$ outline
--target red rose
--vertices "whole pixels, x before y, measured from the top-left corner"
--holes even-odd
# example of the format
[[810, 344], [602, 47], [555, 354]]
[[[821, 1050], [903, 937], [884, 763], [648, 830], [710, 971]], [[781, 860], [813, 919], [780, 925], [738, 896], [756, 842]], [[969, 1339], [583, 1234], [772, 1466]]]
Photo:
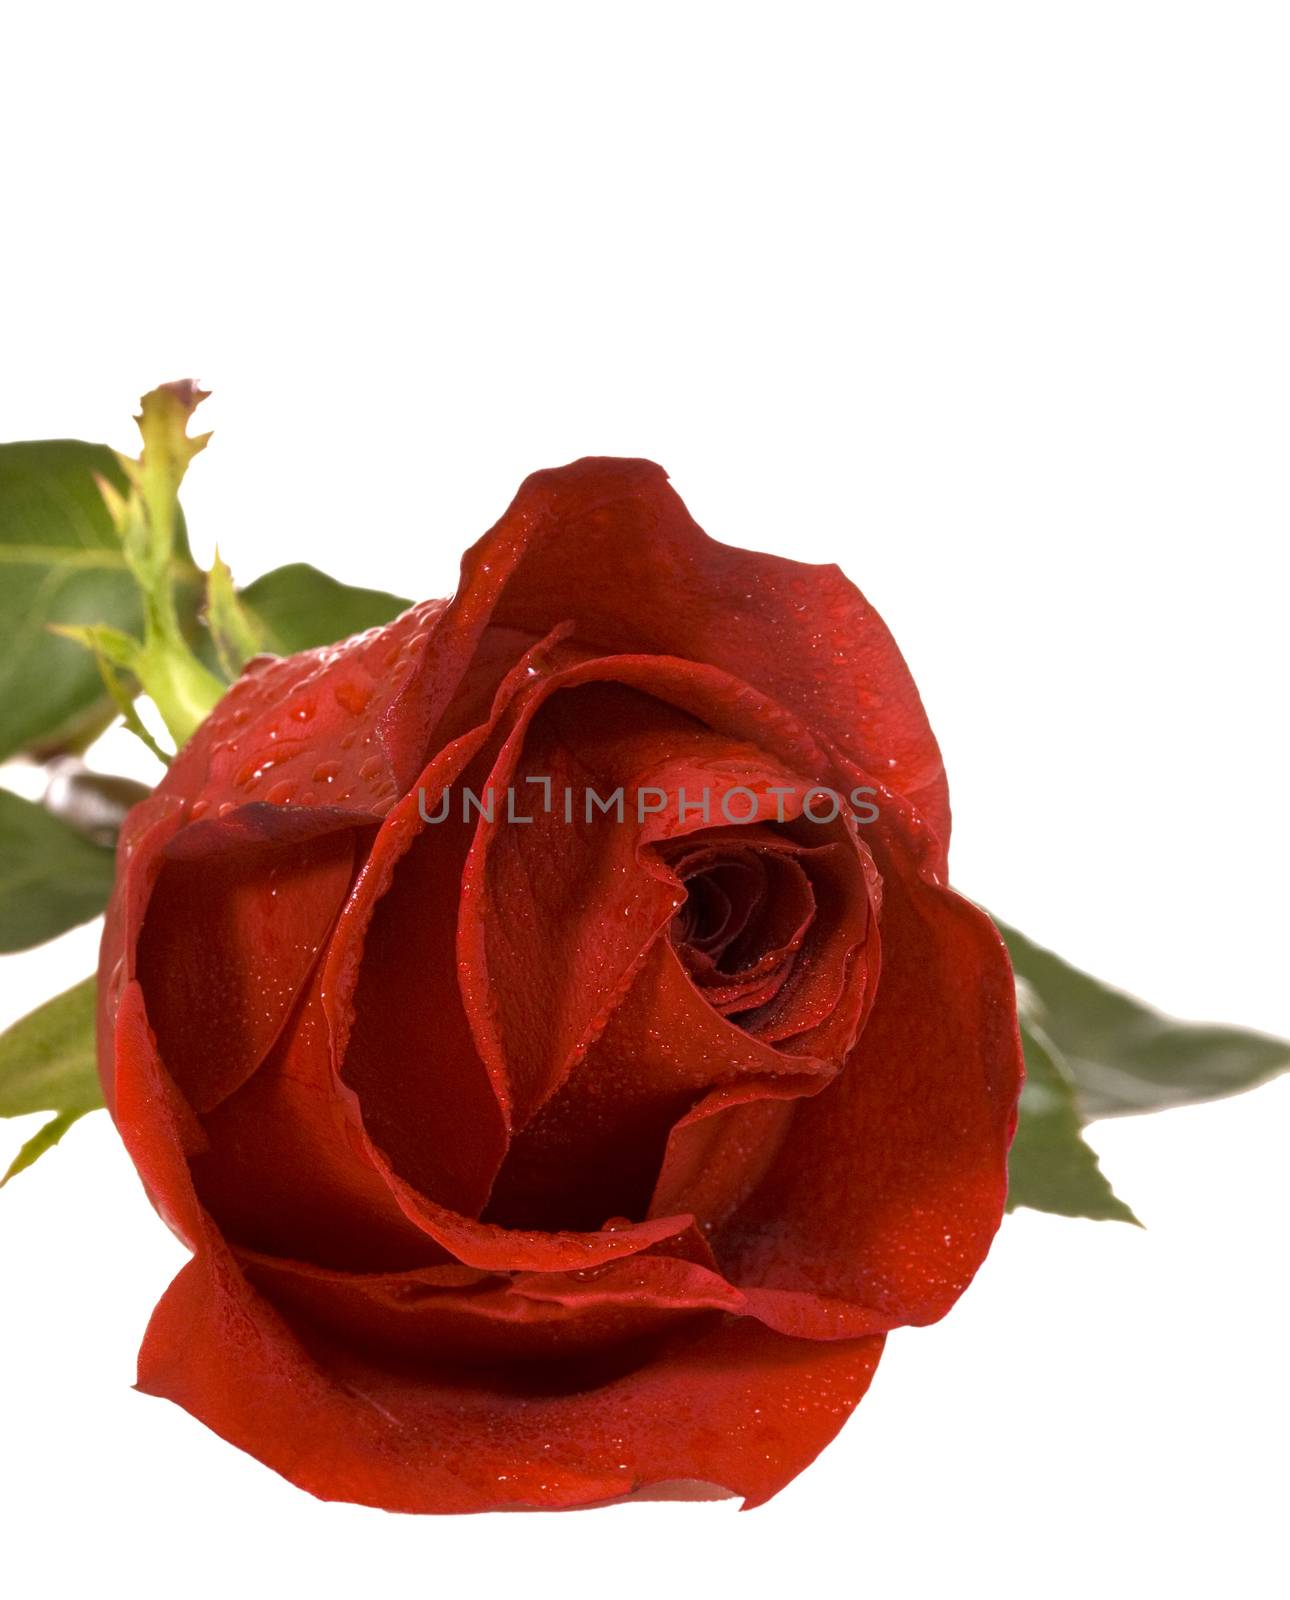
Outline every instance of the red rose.
[[415, 1512], [579, 1505], [703, 1484], [764, 1501], [811, 1461], [863, 1395], [889, 1328], [939, 1319], [971, 1280], [999, 1223], [1021, 1071], [1010, 968], [992, 924], [944, 885], [949, 813], [941, 760], [908, 671], [881, 621], [840, 572], [733, 549], [707, 539], [651, 463], [591, 459], [529, 478], [501, 522], [466, 554], [458, 593], [336, 647], [251, 665], [127, 824], [101, 957], [101, 1063], [107, 1102], [154, 1203], [195, 1254], [156, 1308], [140, 1355], [139, 1386], [175, 1402], [314, 1494]]

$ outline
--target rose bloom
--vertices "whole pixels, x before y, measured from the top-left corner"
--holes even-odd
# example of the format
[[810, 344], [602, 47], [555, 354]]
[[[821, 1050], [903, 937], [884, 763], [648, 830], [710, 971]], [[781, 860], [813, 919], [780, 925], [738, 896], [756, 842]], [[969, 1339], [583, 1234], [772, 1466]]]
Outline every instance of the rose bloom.
[[[405, 1511], [448, 1512], [734, 1493], [757, 1505], [790, 1481], [835, 1434], [868, 1387], [888, 1330], [941, 1318], [979, 1267], [1001, 1218], [1021, 1070], [1011, 971], [989, 920], [945, 885], [950, 815], [942, 763], [911, 676], [880, 618], [840, 572], [731, 548], [705, 537], [654, 464], [592, 458], [529, 478], [500, 522], [465, 555], [458, 593], [331, 648], [252, 663], [126, 824], [100, 961], [100, 1061], [106, 1100], [155, 1207], [194, 1254], [156, 1308], [140, 1353], [139, 1380], [313, 1494]], [[442, 799], [466, 790], [495, 796], [494, 816]], [[873, 798], [833, 817], [820, 788]], [[624, 791], [623, 820], [581, 802]]]

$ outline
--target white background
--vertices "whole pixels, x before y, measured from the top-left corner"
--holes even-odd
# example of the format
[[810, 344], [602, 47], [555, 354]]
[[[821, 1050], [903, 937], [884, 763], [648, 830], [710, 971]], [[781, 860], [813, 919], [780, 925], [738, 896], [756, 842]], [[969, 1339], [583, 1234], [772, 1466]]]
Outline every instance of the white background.
[[[1289, 1032], [1285, 584], [1290, 348], [1290, 36], [1279, 4], [1037, 4], [235, 5], [26, 6], [0, 24], [0, 438], [76, 435], [134, 450], [131, 408], [156, 381], [193, 374], [216, 391], [202, 416], [217, 434], [184, 493], [198, 554], [218, 543], [240, 579], [292, 558], [417, 597], [451, 589], [458, 552], [497, 516], [526, 472], [588, 453], [646, 454], [664, 463], [701, 524], [728, 541], [843, 564], [891, 623], [920, 683], [952, 777], [958, 884], [1071, 958], [1181, 1014]], [[1245, 1099], [1095, 1128], [1092, 1139], [1147, 1231], [1021, 1213], [946, 1323], [893, 1337], [869, 1399], [820, 1461], [765, 1509], [650, 1505], [575, 1515], [416, 1520], [313, 1502], [167, 1405], [131, 1393], [134, 1353], [151, 1306], [181, 1261], [102, 1116], [0, 1194], [0, 1582], [11, 1594], [82, 1594], [118, 1579], [132, 1594], [618, 1594], [1175, 1595], [1284, 1593], [1287, 1079]], [[89, 970], [94, 929], [2, 964], [4, 1021]], [[0, 1126], [0, 1162], [34, 1128]]]

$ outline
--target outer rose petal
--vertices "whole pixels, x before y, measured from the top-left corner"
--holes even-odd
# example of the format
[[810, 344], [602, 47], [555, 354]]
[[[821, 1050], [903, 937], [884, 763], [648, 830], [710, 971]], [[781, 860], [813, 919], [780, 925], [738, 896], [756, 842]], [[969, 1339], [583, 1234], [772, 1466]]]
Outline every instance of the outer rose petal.
[[[331, 980], [319, 969], [264, 1066], [239, 1090], [202, 1119], [210, 1147], [193, 1160], [199, 1191], [221, 1225], [241, 1244], [335, 1266], [375, 1269], [402, 1268], [445, 1258], [447, 1252], [402, 1209], [366, 1139], [351, 1094], [338, 1093], [332, 1053], [342, 1052], [353, 1021], [347, 1002], [357, 972], [365, 921], [419, 827], [413, 795], [386, 816], [346, 910], [346, 928], [333, 940]], [[483, 1156], [486, 1186], [504, 1144], [489, 1155], [490, 1130], [501, 1123], [462, 1019], [462, 1051], [452, 1056], [451, 1005], [460, 1010], [450, 949], [455, 927], [456, 885], [443, 906], [422, 902], [421, 920], [446, 930], [449, 958], [437, 965], [397, 961], [361, 969], [397, 989], [373, 1009], [392, 1068], [416, 1066], [404, 1075], [404, 1119], [411, 1122], [418, 1088], [438, 1098], [424, 1105], [422, 1130], [452, 1155], [461, 1181], [476, 1153]], [[511, 635], [494, 651], [482, 672], [475, 664], [461, 694], [481, 721], [439, 753], [421, 781], [455, 781], [462, 765], [485, 741], [516, 687], [530, 684], [529, 667], [542, 659], [549, 640], [527, 653], [500, 686], [494, 680], [503, 663], [513, 660], [517, 640]], [[259, 808], [232, 812], [229, 821], [257, 810], [307, 828], [323, 815], [312, 808]], [[180, 835], [174, 847], [183, 851], [213, 825], [204, 823]], [[470, 1063], [474, 1062], [484, 1093], [471, 1098]], [[458, 1071], [455, 1093], [449, 1068]]]
[[835, 1434], [866, 1390], [881, 1350], [880, 1338], [816, 1343], [784, 1337], [747, 1318], [724, 1321], [666, 1347], [645, 1365], [579, 1388], [576, 1366], [565, 1383], [528, 1389], [517, 1379], [490, 1382], [485, 1374], [386, 1367], [314, 1332], [294, 1328], [251, 1289], [228, 1254], [217, 1246], [185, 1267], [157, 1306], [140, 1353], [139, 1388], [183, 1406], [218, 1433], [315, 1495], [408, 1512], [467, 1512], [513, 1507], [565, 1507], [597, 1504], [655, 1486], [696, 1480], [744, 1495], [746, 1508], [763, 1502], [796, 1476]]
[[[117, 1101], [118, 1081], [131, 1082], [133, 1063], [120, 1042], [148, 1029], [147, 1017], [122, 1034], [118, 1010], [137, 971], [154, 971], [159, 1029], [192, 1096], [203, 1105], [221, 1097], [200, 1092], [208, 1084], [225, 1093], [234, 1085], [200, 1073], [220, 1071], [228, 1058], [237, 1062], [237, 1078], [259, 1066], [258, 1055], [272, 1043], [265, 1065], [204, 1119], [192, 1119], [188, 1155], [202, 1179], [203, 1193], [246, 1240], [351, 1259], [359, 1251], [374, 1264], [409, 1264], [434, 1250], [405, 1218], [377, 1172], [360, 1158], [331, 1086], [329, 1049], [314, 994], [288, 1014], [308, 953], [289, 946], [316, 944], [348, 882], [352, 843], [375, 819], [328, 811], [248, 805], [222, 821], [184, 827], [183, 803], [160, 793], [132, 812], [122, 841], [116, 889], [106, 925], [101, 963], [99, 1064], [106, 1100], [130, 1145]], [[286, 872], [276, 887], [304, 889], [282, 918], [289, 931], [287, 964], [279, 968], [253, 1031], [254, 1049], [204, 1052], [203, 1043], [222, 1039], [218, 1014], [196, 1031], [168, 981], [176, 965], [182, 974], [190, 937], [211, 940], [235, 995], [256, 979], [235, 941], [219, 941], [220, 922], [195, 921], [170, 929], [175, 941], [150, 953], [145, 937], [141, 969], [136, 951], [155, 883], [169, 872], [198, 873], [208, 888], [231, 885], [234, 892], [216, 899], [231, 929], [243, 890], [229, 869], [245, 861], [247, 852]], [[190, 959], [198, 1018], [204, 1005], [197, 953]], [[137, 1137], [148, 1134], [145, 1098]], [[167, 1209], [138, 1161], [155, 1203]], [[321, 876], [308, 867], [320, 846]], [[167, 1076], [168, 1094], [180, 1101], [173, 1077]]]
[[150, 997], [150, 1018], [171, 1073], [196, 1111], [209, 1111], [247, 1080], [267, 1055], [304, 985], [350, 887], [355, 857], [354, 823], [343, 814], [249, 805], [224, 821], [198, 822], [170, 840], [145, 915], [137, 953], [137, 972]]
[[137, 982], [131, 982], [121, 994], [116, 1023], [113, 1057], [115, 1064], [115, 1123], [149, 1197], [169, 1226], [191, 1248], [196, 1248], [208, 1231], [207, 1219], [197, 1199], [187, 1161], [202, 1151], [206, 1141], [196, 1118], [161, 1065], [146, 1014], [142, 992]]
[[116, 1120], [116, 1082], [115, 1037], [119, 1007], [127, 985], [134, 979], [135, 949], [147, 902], [161, 867], [163, 847], [183, 823], [185, 808], [182, 800], [157, 791], [127, 814], [118, 842], [116, 873], [100, 946], [96, 1003], [96, 1052], [98, 1072], [106, 1106]]
[[813, 566], [723, 545], [707, 537], [689, 515], [661, 468], [647, 461], [589, 457], [527, 478], [504, 517], [465, 555], [459, 597], [497, 596], [491, 615], [496, 623], [539, 632], [566, 618], [574, 619], [577, 639], [612, 652], [635, 651], [688, 658], [712, 664], [764, 692], [921, 810], [937, 837], [942, 865], [949, 836], [949, 805], [942, 761], [912, 678], [885, 625], [848, 579], [834, 566]]
[[344, 807], [383, 816], [397, 795], [387, 740], [396, 739], [403, 720], [438, 720], [455, 690], [459, 706], [487, 711], [488, 699], [521, 648], [520, 636], [500, 629], [469, 684], [464, 683], [482, 626], [445, 628], [434, 706], [412, 705], [406, 685], [449, 606], [446, 601], [427, 601], [389, 625], [331, 647], [277, 660], [255, 659], [181, 751], [155, 793], [128, 817], [119, 845], [117, 882], [107, 916], [100, 956], [99, 1035], [100, 1073], [109, 1110], [113, 1105], [112, 1039], [117, 998], [134, 971], [135, 945], [156, 874], [156, 856], [170, 835], [191, 823], [222, 819], [236, 809], [259, 800], [293, 808]]
[[334, 1089], [328, 1032], [316, 974], [308, 994], [262, 1068], [238, 1091], [201, 1119], [208, 1147], [189, 1160], [200, 1197], [226, 1236], [256, 1250], [368, 1271], [408, 1268], [441, 1259], [445, 1252], [404, 1214], [356, 1136], [351, 1114]]
[[[403, 690], [430, 637], [440, 629], [447, 603], [433, 600], [413, 608], [391, 624], [328, 647], [277, 660], [255, 659], [181, 752], [162, 785], [169, 792], [182, 792], [192, 803], [194, 819], [258, 799], [291, 806], [342, 805], [385, 812], [399, 790], [381, 730], [393, 707], [403, 704]], [[474, 641], [462, 643], [454, 658], [458, 682], [466, 670]]]

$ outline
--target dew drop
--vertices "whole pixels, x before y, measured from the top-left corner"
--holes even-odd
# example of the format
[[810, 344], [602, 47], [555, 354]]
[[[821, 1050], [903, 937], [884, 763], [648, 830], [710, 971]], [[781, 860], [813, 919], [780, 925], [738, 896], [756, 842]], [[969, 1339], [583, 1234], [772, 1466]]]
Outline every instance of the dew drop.
[[352, 680], [338, 683], [333, 690], [336, 700], [344, 710], [355, 716], [361, 715], [372, 699], [372, 689]]

